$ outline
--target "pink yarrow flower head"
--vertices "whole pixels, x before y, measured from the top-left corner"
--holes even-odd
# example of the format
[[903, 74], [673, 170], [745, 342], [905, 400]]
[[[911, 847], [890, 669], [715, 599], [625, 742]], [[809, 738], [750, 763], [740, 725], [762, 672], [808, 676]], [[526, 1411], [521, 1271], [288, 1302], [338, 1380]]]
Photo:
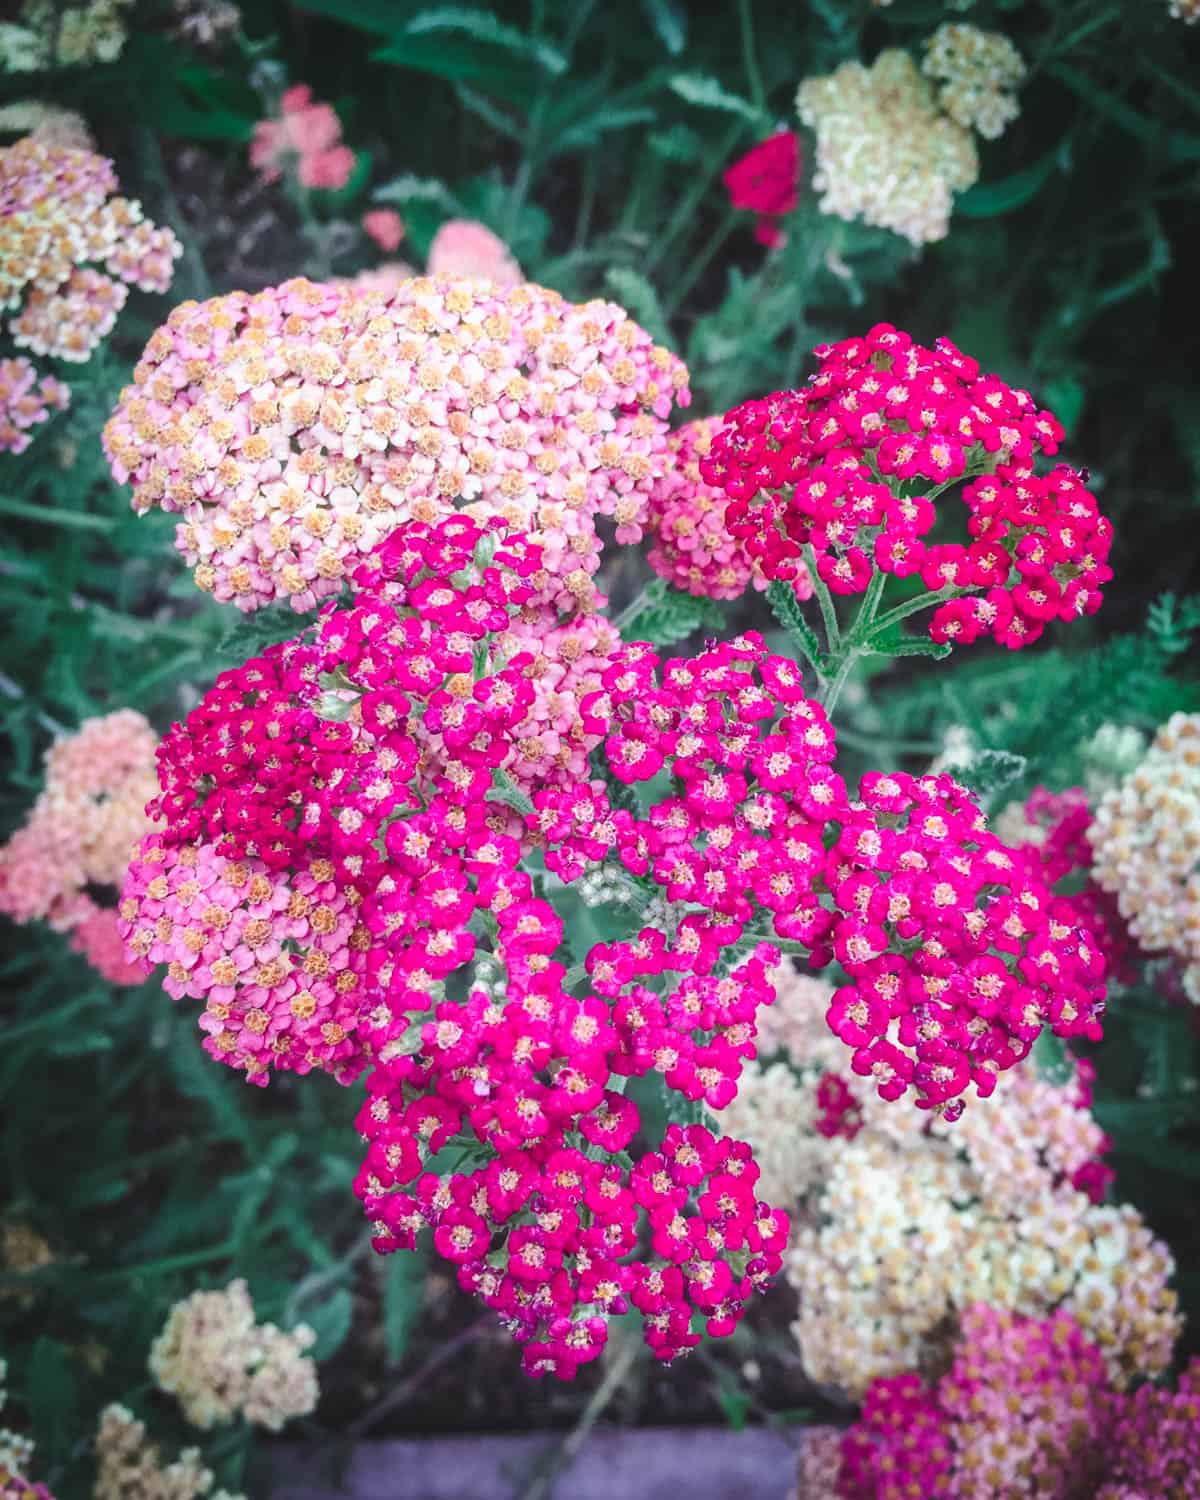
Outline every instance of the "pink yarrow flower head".
[[394, 209], [380, 208], [367, 211], [362, 218], [362, 227], [369, 237], [387, 254], [392, 254], [397, 250], [405, 235], [405, 225], [400, 215]]
[[294, 170], [299, 184], [311, 188], [339, 189], [345, 185], [354, 169], [355, 154], [341, 142], [341, 124], [331, 104], [313, 102], [311, 89], [306, 85], [294, 85], [281, 96], [279, 117], [256, 124], [250, 148], [250, 162], [267, 182], [278, 180], [285, 170]]
[[977, 1305], [963, 1315], [961, 1341], [952, 1368], [931, 1388], [915, 1373], [875, 1381], [865, 1397], [861, 1419], [843, 1438], [838, 1493], [847, 1500], [885, 1500], [904, 1495], [943, 1496], [950, 1500], [1020, 1500], [1037, 1495], [1057, 1500], [1081, 1500], [1094, 1495], [1109, 1472], [1104, 1449], [1112, 1397], [1102, 1356], [1065, 1312], [1040, 1321]]
[[471, 278], [487, 281], [502, 289], [517, 286], [525, 280], [521, 269], [502, 240], [480, 222], [468, 220], [449, 220], [442, 224], [436, 233], [430, 247], [427, 264], [428, 274]]
[[[138, 203], [116, 195], [118, 184], [112, 162], [88, 150], [27, 138], [0, 149], [0, 308], [15, 345], [36, 355], [78, 364], [87, 360], [111, 330], [132, 285], [154, 292], [166, 292], [182, 247], [172, 232], [146, 221]], [[0, 361], [0, 451], [21, 452], [30, 440], [29, 429], [68, 403], [68, 388], [51, 377], [42, 377], [25, 357]]]
[[750, 210], [759, 216], [755, 236], [763, 245], [774, 246], [782, 243], [783, 236], [777, 221], [797, 208], [801, 160], [798, 135], [792, 131], [782, 131], [762, 141], [725, 171], [723, 178], [733, 208]]
[[56, 742], [45, 755], [45, 784], [25, 823], [0, 850], [0, 912], [17, 922], [43, 921], [69, 936], [71, 944], [112, 984], [142, 983], [145, 971], [125, 963], [112, 905], [100, 904], [106, 898], [113, 902], [137, 844], [150, 825], [144, 809], [157, 790], [155, 763], [157, 739], [149, 723], [138, 713], [126, 710], [85, 721], [78, 732]]
[[[719, 421], [705, 418], [688, 423], [670, 435], [668, 459], [652, 494], [646, 529], [653, 540], [647, 558], [655, 572], [674, 587], [697, 596], [723, 600], [739, 597], [750, 584], [762, 591], [767, 583], [741, 542], [730, 535], [725, 523], [726, 495], [704, 481], [699, 464], [708, 455]], [[800, 569], [796, 579], [797, 594], [803, 599], [811, 595], [806, 573]]]
[[668, 416], [690, 399], [685, 368], [612, 303], [569, 304], [552, 292], [527, 284], [504, 291], [472, 280], [413, 278], [388, 291], [296, 281], [253, 295], [238, 293], [178, 308], [152, 339], [104, 433], [105, 449], [117, 480], [132, 482], [135, 509], [161, 508], [181, 516], [176, 541], [201, 588], [248, 611], [282, 597], [300, 611], [335, 593], [380, 541], [408, 521], [429, 524], [460, 510], [483, 522], [493, 516], [528, 535], [542, 550], [534, 600], [551, 619], [595, 610], [602, 601], [594, 581], [602, 550], [596, 517], [612, 517], [620, 541], [639, 541], [655, 483], [666, 460]]
[[[876, 574], [919, 575], [928, 590], [943, 597], [929, 624], [930, 637], [941, 644], [968, 644], [987, 634], [1013, 650], [1034, 642], [1052, 620], [1068, 621], [1099, 609], [1102, 585], [1112, 576], [1108, 561], [1113, 529], [1087, 488], [1085, 475], [1063, 464], [1042, 473], [1038, 461], [1056, 455], [1063, 433], [1053, 414], [1038, 409], [1030, 395], [986, 374], [944, 338], [931, 350], [883, 323], [861, 338], [816, 348], [819, 369], [805, 388], [745, 403], [730, 413], [701, 466], [705, 479], [729, 498], [725, 521], [769, 580], [793, 578], [806, 548], [812, 547], [821, 579], [833, 593], [862, 594]], [[932, 542], [931, 533], [946, 504], [942, 491], [955, 491], [965, 511], [965, 542]]]

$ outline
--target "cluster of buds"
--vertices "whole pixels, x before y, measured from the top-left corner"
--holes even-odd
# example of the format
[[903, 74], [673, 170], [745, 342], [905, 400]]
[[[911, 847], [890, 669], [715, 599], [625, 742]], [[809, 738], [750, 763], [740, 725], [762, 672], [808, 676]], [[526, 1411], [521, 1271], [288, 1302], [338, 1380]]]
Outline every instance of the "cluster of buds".
[[[805, 388], [747, 402], [731, 412], [700, 467], [706, 480], [729, 496], [726, 523], [768, 579], [793, 579], [807, 548], [816, 556], [818, 576], [834, 594], [862, 594], [879, 574], [903, 578], [918, 574], [938, 604], [928, 630], [935, 643], [966, 644], [988, 635], [1013, 650], [1039, 639], [1047, 623], [1092, 613], [1100, 606], [1113, 530], [1078, 472], [1062, 464], [1044, 476], [1034, 470], [1038, 457], [1057, 453], [1062, 426], [1027, 393], [985, 373], [946, 338], [928, 349], [883, 323], [863, 337], [817, 348], [818, 370]], [[939, 515], [938, 496], [962, 481], [958, 497], [966, 512], [967, 544], [927, 542]]]
[[459, 509], [479, 520], [497, 516], [535, 541], [543, 551], [536, 598], [554, 611], [588, 611], [600, 602], [593, 580], [601, 554], [596, 515], [613, 516], [619, 542], [639, 541], [653, 486], [663, 466], [671, 403], [688, 401], [685, 367], [611, 303], [575, 305], [528, 283], [505, 291], [481, 282], [423, 278], [401, 281], [393, 293], [297, 281], [250, 296], [242, 293], [177, 308], [151, 341], [103, 437], [115, 477], [133, 482], [135, 507], [181, 513], [176, 545], [194, 568], [198, 585], [246, 611], [282, 597], [301, 610], [338, 591], [357, 563], [400, 523], [431, 523]]

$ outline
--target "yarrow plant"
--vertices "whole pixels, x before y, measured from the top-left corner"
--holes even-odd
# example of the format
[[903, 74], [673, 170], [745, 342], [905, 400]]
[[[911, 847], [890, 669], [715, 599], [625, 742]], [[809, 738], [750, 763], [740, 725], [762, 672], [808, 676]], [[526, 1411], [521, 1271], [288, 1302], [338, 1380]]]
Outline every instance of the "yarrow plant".
[[[647, 1345], [663, 1361], [735, 1328], [751, 1296], [781, 1269], [788, 1217], [759, 1196], [752, 1149], [715, 1127], [755, 1054], [781, 951], [841, 973], [825, 1007], [854, 1082], [829, 1086], [820, 1101], [831, 1135], [859, 1110], [859, 1076], [886, 1102], [906, 1094], [949, 1129], [970, 1089], [986, 1097], [1042, 1033], [1098, 1035], [1104, 960], [1067, 898], [1052, 895], [1036, 862], [995, 838], [975, 800], [949, 776], [870, 772], [853, 793], [836, 769], [837, 739], [828, 711], [867, 635], [838, 632], [830, 580], [844, 582], [843, 556], [894, 559], [932, 524], [915, 481], [985, 469], [995, 493], [968, 501], [985, 518], [993, 592], [1007, 599], [1009, 545], [1043, 589], [1069, 587], [1080, 564], [1039, 552], [1062, 491], [1032, 478], [1032, 458], [1061, 435], [1052, 419], [945, 345], [927, 352], [890, 328], [823, 355], [812, 386], [762, 404], [803, 414], [773, 427], [750, 407], [668, 437], [666, 417], [688, 398], [686, 370], [610, 303], [575, 307], [537, 287], [419, 278], [388, 294], [304, 283], [179, 309], [151, 345], [105, 436], [116, 473], [134, 479], [136, 504], [183, 511], [182, 545], [206, 586], [247, 608], [281, 595], [304, 608], [348, 582], [301, 633], [224, 675], [161, 746], [154, 827], [129, 868], [119, 918], [132, 957], [166, 967], [169, 992], [204, 1001], [205, 1049], [261, 1085], [280, 1069], [366, 1083], [357, 1123], [368, 1149], [355, 1185], [381, 1253], [412, 1248], [421, 1232], [521, 1343], [526, 1371], [569, 1378], [604, 1349], [611, 1317], [640, 1311]], [[655, 534], [656, 567], [694, 594], [730, 597], [759, 572], [815, 677], [752, 630], [675, 659], [622, 635], [599, 611], [597, 515], [612, 515], [619, 544]], [[795, 518], [777, 486], [816, 495], [833, 463], [851, 497], [845, 522]], [[719, 508], [717, 493], [755, 495], [765, 481], [788, 524], [751, 535], [747, 506]], [[935, 594], [978, 588], [960, 550], [936, 553]], [[597, 914], [600, 937], [582, 945], [566, 915], [577, 900]], [[827, 652], [798, 612], [811, 588], [826, 620]], [[876, 606], [887, 568], [871, 563], [859, 586]], [[866, 552], [859, 529], [898, 544]], [[654, 624], [654, 608], [635, 603], [627, 618]]]
[[176, 539], [200, 587], [248, 611], [279, 597], [304, 610], [338, 590], [357, 562], [402, 522], [431, 522], [460, 509], [479, 519], [497, 515], [536, 540], [541, 549], [540, 598], [564, 611], [593, 610], [600, 602], [593, 578], [601, 553], [595, 517], [613, 516], [619, 542], [640, 541], [652, 485], [662, 469], [671, 405], [689, 401], [684, 367], [611, 303], [572, 304], [540, 288], [522, 285], [504, 292], [487, 283], [444, 278], [404, 280], [393, 293], [297, 281], [250, 296], [241, 293], [178, 308], [151, 341], [103, 437], [116, 478], [133, 482], [135, 507], [143, 512], [154, 506], [183, 515]]
[[112, 984], [137, 984], [144, 978], [141, 968], [127, 961], [117, 922], [116, 895], [126, 877], [131, 856], [149, 826], [144, 808], [159, 789], [155, 766], [157, 735], [143, 716], [129, 709], [86, 721], [77, 733], [58, 739], [45, 756], [45, 785], [26, 821], [0, 849], [0, 912], [19, 923], [42, 921], [70, 937], [71, 944]]
[[[1105, 1159], [1110, 1143], [1091, 1114], [1091, 1064], [1068, 1063], [1061, 1083], [1039, 1076], [1032, 1063], [1001, 1078], [994, 1093], [953, 1126], [892, 1107], [845, 1067], [842, 1051], [823, 1023], [831, 987], [797, 974], [774, 975], [778, 998], [761, 1027], [759, 1064], [747, 1069], [727, 1116], [729, 1127], [753, 1147], [765, 1192], [793, 1212], [793, 1233], [785, 1270], [800, 1302], [794, 1330], [809, 1376], [861, 1397], [872, 1381], [942, 1364], [968, 1308], [979, 1301], [1032, 1318], [1067, 1311], [1103, 1351], [1108, 1378], [1118, 1386], [1165, 1369], [1180, 1329], [1169, 1254], [1131, 1207], [1104, 1202], [1113, 1174]], [[905, 1247], [922, 1245], [920, 1265], [914, 1265]]]
[[285, 173], [293, 174], [303, 189], [337, 189], [345, 186], [355, 166], [354, 152], [342, 142], [341, 124], [332, 105], [314, 102], [311, 88], [302, 83], [285, 90], [280, 100], [278, 117], [258, 122], [250, 148], [250, 162], [267, 182], [279, 180]]
[[[15, 345], [38, 356], [70, 363], [85, 362], [112, 329], [133, 285], [146, 291], [166, 292], [182, 248], [171, 230], [157, 227], [143, 216], [139, 203], [116, 195], [117, 179], [111, 162], [87, 150], [50, 144], [27, 137], [10, 147], [0, 147], [0, 306], [6, 310], [6, 328]], [[50, 377], [41, 378], [26, 357], [0, 362], [0, 450], [20, 451], [29, 443], [28, 429], [68, 401], [68, 387]]]

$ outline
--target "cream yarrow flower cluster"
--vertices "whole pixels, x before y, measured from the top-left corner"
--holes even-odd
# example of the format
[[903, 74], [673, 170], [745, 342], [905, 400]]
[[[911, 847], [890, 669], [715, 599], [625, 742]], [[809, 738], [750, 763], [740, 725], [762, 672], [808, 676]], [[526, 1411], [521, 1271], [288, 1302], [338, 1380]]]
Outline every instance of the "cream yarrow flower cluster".
[[796, 103], [801, 121], [816, 132], [816, 166], [814, 180], [823, 213], [893, 230], [917, 246], [946, 237], [954, 196], [976, 182], [979, 169], [975, 144], [969, 131], [939, 111], [931, 88], [906, 52], [893, 49], [882, 52], [870, 67], [848, 61], [830, 75], [806, 79], [799, 87]]
[[1001, 33], [984, 31], [969, 24], [945, 23], [927, 39], [923, 73], [938, 82], [937, 101], [943, 112], [964, 128], [972, 129], [988, 140], [999, 138], [1021, 110], [1014, 92], [1026, 75], [1025, 63], [1013, 43]]
[[1194, 1003], [1200, 1004], [1200, 714], [1178, 713], [1160, 728], [1140, 764], [1100, 801], [1087, 836], [1094, 852], [1093, 879], [1114, 896], [1133, 936], [1149, 952], [1168, 952], [1184, 963], [1184, 986]]
[[114, 61], [123, 50], [127, 37], [125, 14], [133, 0], [87, 0], [81, 4], [65, 4], [60, 0], [25, 0], [16, 21], [0, 25], [0, 69], [14, 73], [43, 71], [55, 67], [101, 64]]
[[164, 1463], [158, 1447], [148, 1439], [145, 1426], [128, 1407], [111, 1403], [101, 1414], [95, 1445], [97, 1472], [93, 1494], [95, 1500], [202, 1500], [245, 1500], [224, 1490], [212, 1491], [213, 1473], [204, 1466], [199, 1448], [186, 1448], [172, 1462]]
[[[750, 1143], [763, 1169], [764, 1190], [797, 1207], [787, 1273], [801, 1300], [795, 1331], [810, 1375], [861, 1395], [872, 1379], [920, 1366], [944, 1353], [962, 1311], [976, 1301], [1038, 1318], [1058, 1308], [1068, 1311], [1103, 1350], [1115, 1382], [1165, 1368], [1179, 1327], [1175, 1295], [1168, 1288], [1172, 1258], [1131, 1207], [1095, 1203], [1073, 1183], [1085, 1183], [1106, 1143], [1076, 1084], [1054, 1085], [1027, 1068], [1001, 1076], [994, 1095], [952, 1126], [888, 1107], [862, 1079], [833, 1073], [839, 1065], [823, 1020], [829, 989], [783, 978], [771, 1013], [773, 1026], [786, 1017], [787, 1051], [781, 1058], [764, 1036], [759, 1067], [744, 1073], [738, 1095], [725, 1110], [729, 1130]], [[836, 1076], [842, 1120], [829, 1118], [829, 1081]]]
[[485, 282], [415, 277], [386, 292], [297, 280], [252, 296], [242, 293], [178, 307], [151, 340], [103, 437], [117, 481], [131, 480], [138, 511], [157, 506], [182, 516], [176, 540], [200, 587], [246, 611], [281, 597], [302, 611], [333, 592], [382, 538], [406, 521], [433, 523], [459, 509], [479, 520], [500, 517], [542, 547], [537, 602], [571, 613], [596, 607], [600, 543], [595, 517], [612, 516], [618, 542], [640, 541], [652, 485], [663, 464], [671, 406], [689, 401], [686, 369], [613, 303], [575, 305], [531, 283], [503, 290]]
[[173, 1306], [166, 1324], [150, 1350], [149, 1368], [159, 1388], [177, 1397], [188, 1423], [204, 1430], [240, 1417], [253, 1424], [278, 1432], [289, 1419], [313, 1411], [319, 1394], [315, 1362], [305, 1353], [315, 1341], [315, 1333], [303, 1324], [287, 1333], [271, 1323], [258, 1323], [246, 1283], [238, 1279], [221, 1291], [197, 1292]]

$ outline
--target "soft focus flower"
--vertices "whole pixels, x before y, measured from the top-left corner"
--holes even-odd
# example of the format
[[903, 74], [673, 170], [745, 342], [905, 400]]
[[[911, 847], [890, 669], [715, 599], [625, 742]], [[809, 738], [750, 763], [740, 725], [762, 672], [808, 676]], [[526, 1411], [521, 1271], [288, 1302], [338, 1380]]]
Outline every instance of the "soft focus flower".
[[123, 50], [127, 34], [124, 13], [133, 0], [88, 0], [75, 4], [64, 4], [57, 0], [25, 0], [18, 13], [18, 22], [0, 24], [0, 69], [16, 73], [42, 71], [55, 67], [102, 64], [114, 61]]
[[954, 194], [971, 186], [978, 177], [978, 158], [970, 132], [938, 111], [931, 89], [906, 52], [894, 49], [881, 52], [869, 69], [855, 61], [844, 63], [831, 75], [804, 80], [796, 99], [800, 119], [817, 133], [814, 182], [823, 212], [893, 230], [917, 246], [946, 237]]
[[307, 188], [340, 189], [348, 181], [355, 165], [355, 154], [341, 142], [341, 123], [331, 105], [313, 101], [311, 88], [303, 84], [290, 87], [282, 96], [279, 117], [256, 124], [249, 154], [250, 164], [268, 181], [278, 180], [285, 170], [294, 171], [300, 184]]
[[1200, 21], [1200, 0], [1169, 0], [1169, 13], [1173, 18], [1181, 20], [1186, 24], [1190, 25]]
[[200, 48], [215, 47], [241, 28], [242, 19], [239, 7], [230, 0], [173, 0], [175, 35]]
[[0, 359], [0, 452], [22, 453], [32, 440], [29, 429], [48, 419], [52, 411], [62, 411], [69, 405], [70, 395], [69, 388], [51, 376], [38, 377], [36, 369], [26, 357]]
[[[646, 528], [653, 541], [647, 557], [653, 570], [674, 587], [697, 596], [722, 600], [738, 598], [751, 582], [760, 591], [767, 585], [740, 543], [725, 528], [726, 495], [704, 481], [699, 463], [709, 453], [713, 435], [721, 423], [716, 419], [703, 419], [691, 422], [669, 435], [668, 455], [651, 496]], [[802, 599], [811, 596], [811, 585], [804, 591], [808, 576], [797, 575], [797, 593]]]
[[823, 1020], [833, 987], [781, 970], [774, 977], [778, 997], [760, 1026], [759, 1065], [748, 1068], [726, 1113], [728, 1128], [753, 1147], [764, 1193], [794, 1210], [794, 1231], [786, 1269], [801, 1304], [794, 1329], [810, 1376], [860, 1396], [872, 1380], [941, 1363], [966, 1308], [979, 1300], [1032, 1318], [1065, 1309], [1103, 1351], [1109, 1377], [1118, 1386], [1166, 1367], [1180, 1326], [1174, 1293], [1167, 1288], [1173, 1260], [1132, 1208], [1096, 1202], [1109, 1143], [1089, 1112], [1086, 1066], [1064, 1084], [1051, 1083], [1026, 1066], [999, 1079], [993, 1097], [979, 1102], [954, 1126], [891, 1107], [843, 1065], [841, 1050]]
[[1115, 895], [1121, 915], [1144, 950], [1174, 954], [1184, 965], [1184, 987], [1195, 1004], [1200, 1002], [1200, 715], [1177, 713], [1159, 730], [1139, 766], [1101, 800], [1086, 835], [1094, 854], [1093, 878], [1106, 891]]
[[723, 177], [733, 208], [751, 210], [759, 215], [756, 236], [761, 243], [771, 246], [779, 243], [782, 237], [775, 221], [797, 208], [800, 167], [799, 139], [794, 131], [782, 131], [762, 141], [725, 171]]
[[[865, 335], [815, 349], [820, 366], [806, 387], [743, 403], [728, 414], [700, 465], [704, 479], [727, 494], [726, 525], [770, 580], [793, 578], [807, 546], [816, 552], [818, 574], [834, 594], [860, 594], [880, 571], [902, 578], [918, 574], [928, 590], [944, 598], [930, 620], [929, 634], [937, 643], [968, 644], [988, 634], [1011, 650], [1036, 642], [1051, 620], [1069, 621], [1100, 608], [1113, 530], [1079, 472], [1064, 464], [1039, 475], [1037, 460], [1057, 453], [1063, 430], [1052, 413], [1038, 408], [1029, 393], [986, 373], [945, 338], [930, 350], [885, 323]], [[962, 503], [966, 543], [931, 541], [941, 511]]]
[[184, 1449], [175, 1460], [164, 1464], [158, 1446], [149, 1441], [144, 1423], [136, 1419], [132, 1411], [118, 1404], [111, 1404], [102, 1411], [94, 1446], [97, 1463], [94, 1500], [202, 1500], [245, 1500], [222, 1490], [212, 1491], [213, 1473], [204, 1466], [199, 1448]]
[[427, 275], [465, 277], [487, 281], [501, 289], [515, 287], [524, 282], [525, 277], [506, 245], [483, 224], [468, 220], [449, 220], [440, 226], [430, 246], [427, 262]]
[[155, 761], [157, 738], [144, 717], [129, 709], [108, 715], [85, 721], [77, 733], [57, 741], [45, 755], [46, 784], [24, 824], [0, 850], [0, 911], [19, 923], [42, 920], [71, 935], [72, 942], [112, 983], [140, 983], [143, 975], [123, 959], [114, 910], [100, 907], [88, 888], [121, 886], [134, 848], [147, 829], [146, 804], [157, 792]]
[[314, 1410], [318, 1396], [316, 1365], [305, 1352], [315, 1341], [315, 1333], [303, 1324], [286, 1333], [271, 1323], [259, 1323], [245, 1282], [237, 1279], [221, 1291], [197, 1292], [173, 1305], [166, 1324], [152, 1346], [148, 1366], [157, 1386], [178, 1399], [185, 1419], [196, 1428], [207, 1429], [240, 1416], [252, 1424], [278, 1432], [288, 1420]]
[[[88, 151], [48, 144], [27, 138], [0, 150], [0, 303], [8, 312], [7, 327], [18, 347], [72, 362], [85, 361], [111, 329], [132, 284], [149, 291], [166, 291], [182, 248], [170, 230], [157, 228], [143, 217], [139, 204], [113, 194], [118, 186], [111, 162]], [[35, 372], [24, 358], [0, 363], [0, 449], [18, 451], [28, 443], [28, 428], [44, 417], [46, 405], [66, 405], [66, 388], [46, 379], [33, 391]]]
[[988, 139], [998, 138], [1019, 114], [1019, 105], [1013, 91], [1023, 82], [1026, 72], [1024, 62], [1012, 42], [1001, 33], [983, 31], [969, 24], [944, 23], [927, 39], [923, 73], [939, 82], [937, 97], [940, 108], [960, 125]]
[[15, 101], [0, 107], [0, 132], [30, 137], [39, 144], [88, 151], [93, 151], [95, 144], [85, 121], [79, 114], [39, 100], [28, 99]]
[[182, 513], [177, 542], [201, 587], [247, 611], [281, 596], [301, 610], [338, 591], [358, 562], [403, 521], [429, 522], [461, 510], [480, 519], [494, 516], [527, 533], [543, 550], [537, 597], [556, 613], [592, 610], [601, 601], [592, 579], [601, 559], [596, 515], [613, 516], [620, 542], [639, 541], [653, 485], [662, 469], [671, 404], [690, 400], [685, 367], [611, 303], [570, 304], [547, 290], [526, 284], [503, 293], [481, 282], [420, 278], [402, 282], [391, 297], [349, 285], [318, 285], [298, 280], [251, 296], [243, 293], [179, 307], [152, 339], [103, 436], [116, 479], [133, 479], [135, 507]]
[[362, 217], [361, 223], [364, 230], [386, 254], [394, 252], [404, 238], [405, 228], [402, 218], [395, 210], [383, 208], [368, 211]]

